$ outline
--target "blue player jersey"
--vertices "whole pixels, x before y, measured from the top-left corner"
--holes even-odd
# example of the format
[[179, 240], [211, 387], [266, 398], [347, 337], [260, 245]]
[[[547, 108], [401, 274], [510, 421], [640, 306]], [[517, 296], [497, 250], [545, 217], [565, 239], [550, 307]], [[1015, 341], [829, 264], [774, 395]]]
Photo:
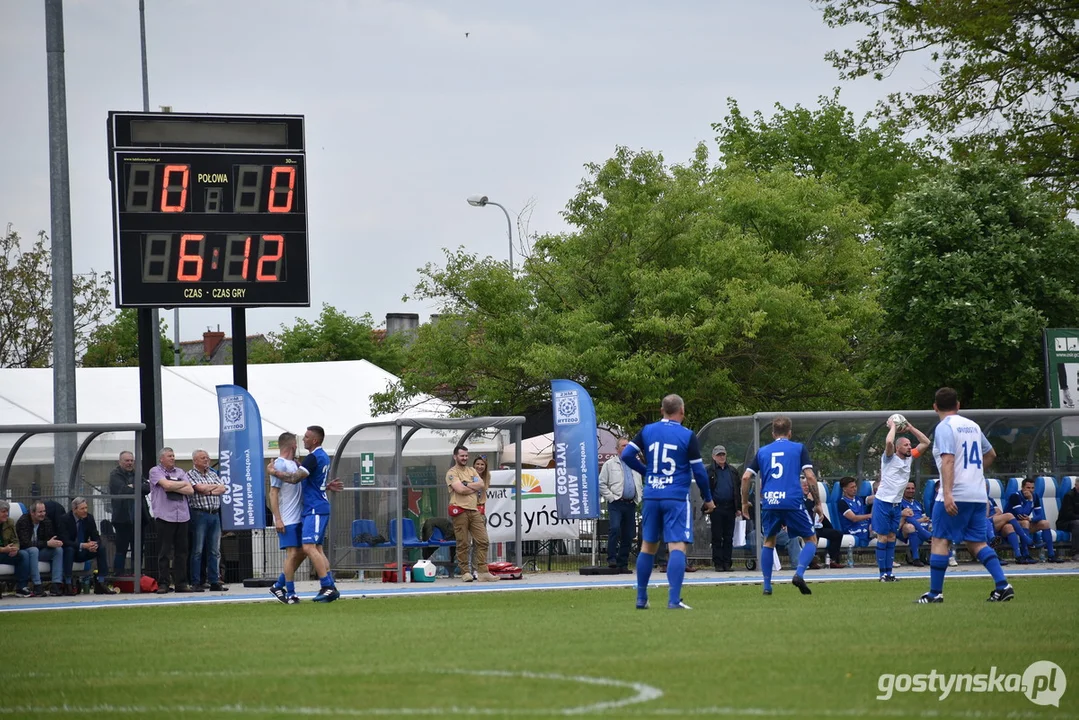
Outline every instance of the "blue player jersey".
[[302, 480], [303, 494], [303, 515], [324, 514], [330, 514], [330, 508], [325, 489], [328, 482], [328, 473], [330, 462], [328, 455], [321, 447], [316, 447], [304, 460], [301, 465], [309, 474]]
[[839, 518], [840, 528], [844, 533], [852, 535], [861, 535], [868, 534], [870, 522], [869, 518], [858, 521], [853, 522], [846, 518], [845, 514], [848, 509], [856, 515], [867, 515], [865, 499], [860, 497], [849, 498], [844, 495], [837, 502], [837, 507], [839, 514]]
[[1032, 516], [1034, 509], [1040, 506], [1039, 499], [1036, 494], [1032, 493], [1032, 497], [1029, 501], [1021, 492], [1017, 492], [1010, 495], [1008, 501], [1008, 511], [1017, 516]]
[[918, 500], [907, 500], [905, 499], [901, 501], [901, 509], [910, 509], [914, 514], [908, 519], [915, 522], [921, 517], [926, 516], [923, 506]]
[[780, 438], [760, 449], [747, 465], [747, 469], [761, 477], [762, 510], [799, 509], [803, 504], [803, 494], [800, 480], [801, 470], [813, 467], [807, 449], [800, 443], [784, 438]]
[[[689, 496], [691, 478], [695, 479], [704, 501], [711, 501], [711, 494], [708, 479], [695, 434], [677, 422], [666, 419], [645, 426], [629, 444], [623, 452], [622, 457], [630, 467], [642, 473], [643, 479], [643, 500], [668, 499], [686, 501]], [[638, 451], [644, 455], [646, 461], [643, 467], [637, 457]]]

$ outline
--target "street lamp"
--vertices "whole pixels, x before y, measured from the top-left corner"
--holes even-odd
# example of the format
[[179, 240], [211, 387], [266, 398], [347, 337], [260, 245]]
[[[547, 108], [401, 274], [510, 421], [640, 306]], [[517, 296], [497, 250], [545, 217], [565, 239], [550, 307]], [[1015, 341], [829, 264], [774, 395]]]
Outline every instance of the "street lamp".
[[486, 195], [472, 195], [467, 198], [468, 204], [474, 207], [484, 207], [488, 205], [492, 205], [500, 208], [506, 216], [509, 245], [509, 266], [512, 274], [513, 270], [512, 226], [512, 223], [508, 212], [505, 207], [498, 203], [490, 201]]

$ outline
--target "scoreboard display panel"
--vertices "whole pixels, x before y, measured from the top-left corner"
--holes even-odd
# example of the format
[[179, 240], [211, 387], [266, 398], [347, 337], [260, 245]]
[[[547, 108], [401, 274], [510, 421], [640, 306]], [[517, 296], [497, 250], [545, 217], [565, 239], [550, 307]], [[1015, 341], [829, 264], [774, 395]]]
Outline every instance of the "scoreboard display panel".
[[302, 116], [202, 115], [111, 112], [108, 124], [114, 224], [114, 253], [117, 307], [160, 307], [215, 306], [244, 307], [310, 305], [306, 204], [306, 173]]

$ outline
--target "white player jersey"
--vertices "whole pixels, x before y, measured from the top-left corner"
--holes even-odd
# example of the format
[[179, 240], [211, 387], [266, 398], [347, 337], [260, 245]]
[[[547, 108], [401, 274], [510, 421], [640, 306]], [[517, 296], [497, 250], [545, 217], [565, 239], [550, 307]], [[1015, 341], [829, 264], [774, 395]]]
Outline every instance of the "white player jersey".
[[[941, 467], [941, 455], [952, 454], [954, 459], [953, 499], [957, 502], [979, 502], [983, 504], [987, 502], [986, 484], [983, 469], [983, 455], [992, 450], [991, 446], [977, 423], [959, 415], [949, 415], [940, 421], [935, 431], [933, 441], [933, 454], [939, 471]], [[937, 501], [943, 500], [943, 483], [937, 494]]]
[[890, 456], [883, 454], [881, 458], [881, 469], [880, 480], [874, 499], [889, 503], [899, 503], [903, 498], [903, 494], [910, 477], [913, 457], [901, 458], [897, 453]]
[[[279, 488], [279, 509], [283, 524], [288, 525], [299, 524], [302, 520], [303, 500], [301, 483], [292, 484], [284, 482], [276, 477], [270, 477], [271, 487]], [[292, 460], [279, 457], [275, 461], [274, 466], [276, 470], [286, 473], [295, 473], [299, 466]]]

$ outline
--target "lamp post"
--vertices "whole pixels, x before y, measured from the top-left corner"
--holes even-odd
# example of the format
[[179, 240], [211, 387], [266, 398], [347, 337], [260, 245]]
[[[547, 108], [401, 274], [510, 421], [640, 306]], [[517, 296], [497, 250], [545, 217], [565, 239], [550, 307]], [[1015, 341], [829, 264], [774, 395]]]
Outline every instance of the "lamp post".
[[498, 203], [490, 201], [486, 195], [473, 195], [466, 198], [469, 205], [476, 207], [484, 207], [488, 205], [492, 205], [501, 209], [505, 215], [507, 222], [507, 228], [509, 244], [509, 266], [512, 274], [513, 270], [512, 226], [512, 222], [509, 214], [505, 207]]

